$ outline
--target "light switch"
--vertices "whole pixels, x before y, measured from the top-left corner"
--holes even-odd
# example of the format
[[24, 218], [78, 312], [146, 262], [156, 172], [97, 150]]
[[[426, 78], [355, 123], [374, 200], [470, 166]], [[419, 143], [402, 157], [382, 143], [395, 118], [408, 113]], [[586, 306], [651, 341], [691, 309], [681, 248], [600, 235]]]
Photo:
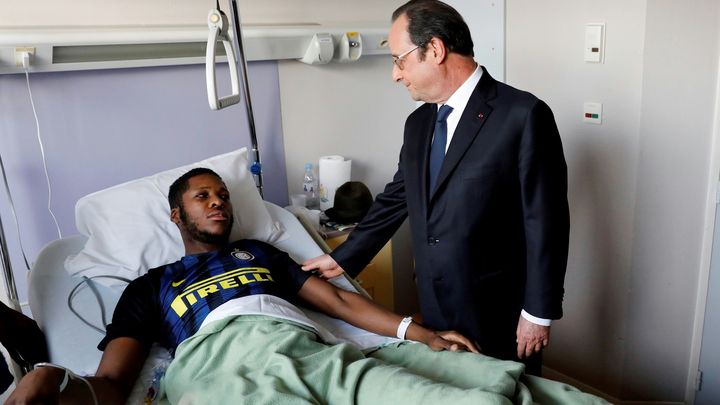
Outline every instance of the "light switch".
[[583, 112], [583, 120], [585, 123], [602, 124], [602, 103], [592, 102], [585, 102]]
[[584, 59], [586, 62], [599, 63], [604, 63], [605, 23], [591, 23], [586, 24], [585, 35], [585, 42]]

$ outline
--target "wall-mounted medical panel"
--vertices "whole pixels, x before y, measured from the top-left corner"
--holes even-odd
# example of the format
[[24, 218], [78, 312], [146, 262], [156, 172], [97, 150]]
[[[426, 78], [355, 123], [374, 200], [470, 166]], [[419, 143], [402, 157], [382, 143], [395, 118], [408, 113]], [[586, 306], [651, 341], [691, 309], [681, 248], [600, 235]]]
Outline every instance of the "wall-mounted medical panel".
[[[24, 49], [33, 49], [28, 70], [32, 72], [43, 72], [193, 64], [205, 63], [208, 32], [207, 26], [143, 26], [139, 27], [86, 27], [30, 29], [0, 29], [0, 74], [22, 73], [23, 69], [17, 56]], [[356, 46], [362, 46], [362, 49], [353, 48], [353, 57], [335, 58], [345, 61], [356, 59], [355, 55], [367, 55], [388, 54], [387, 39], [388, 27], [386, 23], [361, 23], [328, 26], [319, 24], [289, 25], [246, 25], [241, 29], [246, 61], [301, 59], [305, 57], [318, 35], [328, 35], [332, 37], [335, 49], [345, 49], [348, 38], [362, 39], [352, 42]], [[222, 55], [224, 51], [219, 46], [217, 55]]]

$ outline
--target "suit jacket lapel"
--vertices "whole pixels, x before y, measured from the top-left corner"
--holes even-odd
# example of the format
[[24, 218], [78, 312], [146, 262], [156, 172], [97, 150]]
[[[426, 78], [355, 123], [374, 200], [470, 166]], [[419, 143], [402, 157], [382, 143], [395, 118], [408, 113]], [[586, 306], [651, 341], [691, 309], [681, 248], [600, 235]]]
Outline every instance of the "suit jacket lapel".
[[[439, 173], [436, 187], [430, 196], [429, 201], [431, 203], [436, 193], [454, 170], [478, 134], [491, 113], [493, 109], [487, 102], [496, 96], [496, 82], [482, 66], [483, 72], [480, 81], [473, 92], [465, 108], [454, 134]], [[425, 158], [426, 165], [423, 176], [427, 177], [427, 167], [428, 157]], [[427, 181], [425, 186], [427, 189]]]

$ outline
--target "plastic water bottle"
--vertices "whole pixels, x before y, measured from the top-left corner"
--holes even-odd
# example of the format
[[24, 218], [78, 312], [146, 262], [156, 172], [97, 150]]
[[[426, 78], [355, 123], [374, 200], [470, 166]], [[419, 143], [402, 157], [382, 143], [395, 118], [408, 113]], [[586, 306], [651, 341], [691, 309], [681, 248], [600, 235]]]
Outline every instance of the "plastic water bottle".
[[305, 170], [303, 178], [303, 192], [306, 197], [306, 207], [309, 209], [319, 209], [318, 183], [314, 174], [313, 167], [312, 163], [305, 163]]

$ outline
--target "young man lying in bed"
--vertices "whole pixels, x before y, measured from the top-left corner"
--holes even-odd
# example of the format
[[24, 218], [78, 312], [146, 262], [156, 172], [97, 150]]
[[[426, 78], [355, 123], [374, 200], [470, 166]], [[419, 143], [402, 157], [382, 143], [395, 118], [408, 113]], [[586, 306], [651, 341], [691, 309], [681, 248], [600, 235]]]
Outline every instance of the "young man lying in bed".
[[[153, 343], [159, 343], [175, 355], [164, 377], [159, 403], [329, 403], [333, 404], [368, 403], [501, 403], [523, 391], [515, 383], [523, 368], [517, 363], [490, 360], [479, 354], [472, 343], [456, 332], [434, 332], [384, 309], [358, 294], [339, 289], [324, 280], [305, 272], [284, 253], [267, 244], [252, 240], [228, 241], [233, 219], [229, 193], [222, 179], [210, 169], [197, 168], [181, 176], [170, 188], [171, 219], [180, 229], [186, 253], [181, 260], [152, 270], [130, 283], [120, 299], [106, 334], [99, 347], [104, 353], [95, 377], [88, 378], [99, 404], [123, 404], [128, 396]], [[349, 344], [330, 345], [323, 343], [313, 329], [289, 319], [258, 315], [227, 316], [239, 314], [237, 308], [259, 303], [275, 308], [275, 313], [291, 314], [299, 311], [289, 302], [300, 302], [357, 326], [385, 336], [400, 335], [426, 345], [397, 345], [368, 354]], [[93, 403], [91, 389], [79, 380], [68, 378], [62, 369], [47, 367], [37, 369], [25, 376], [7, 403]], [[491, 367], [501, 372], [490, 379], [486, 373]]]

